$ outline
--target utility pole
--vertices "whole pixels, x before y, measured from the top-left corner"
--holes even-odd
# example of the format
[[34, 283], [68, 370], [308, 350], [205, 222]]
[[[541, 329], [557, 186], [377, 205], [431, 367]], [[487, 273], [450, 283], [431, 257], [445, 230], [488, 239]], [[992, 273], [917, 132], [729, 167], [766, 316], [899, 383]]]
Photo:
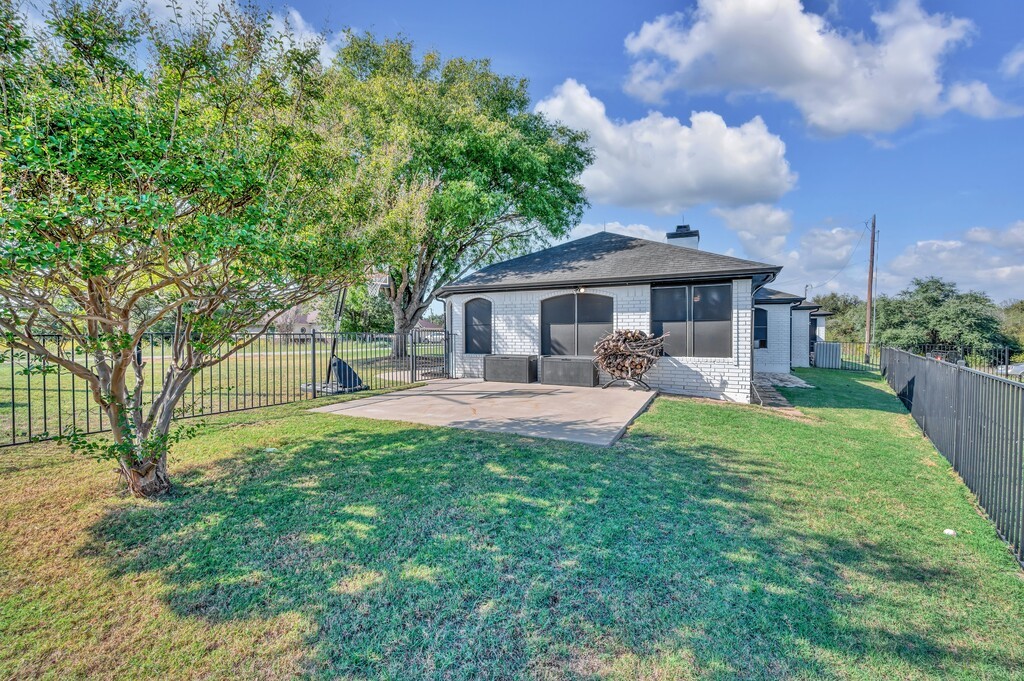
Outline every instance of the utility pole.
[[873, 292], [875, 257], [876, 231], [876, 218], [873, 214], [871, 221], [871, 234], [868, 269], [867, 294], [865, 328], [865, 363], [870, 363], [871, 347], [873, 327]]

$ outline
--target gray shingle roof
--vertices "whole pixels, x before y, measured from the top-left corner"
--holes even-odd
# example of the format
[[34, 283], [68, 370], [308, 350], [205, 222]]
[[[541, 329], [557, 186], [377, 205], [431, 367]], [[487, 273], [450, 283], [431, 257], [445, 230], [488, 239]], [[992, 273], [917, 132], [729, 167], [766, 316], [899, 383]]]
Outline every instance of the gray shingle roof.
[[601, 232], [486, 267], [442, 289], [438, 294], [443, 297], [454, 293], [546, 288], [582, 285], [642, 283], [703, 279], [718, 279], [761, 274], [776, 274], [782, 267], [673, 245], [606, 232]]
[[804, 297], [772, 289], [765, 287], [761, 287], [754, 295], [755, 303], [762, 304], [789, 304], [803, 302]]

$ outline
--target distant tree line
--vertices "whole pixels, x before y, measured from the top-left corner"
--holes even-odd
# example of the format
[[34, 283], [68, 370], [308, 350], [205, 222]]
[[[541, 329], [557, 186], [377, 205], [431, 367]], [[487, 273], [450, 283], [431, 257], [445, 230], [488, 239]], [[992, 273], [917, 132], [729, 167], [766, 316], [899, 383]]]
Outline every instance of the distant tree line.
[[[931, 345], [951, 345], [983, 352], [1006, 347], [1019, 354], [1024, 348], [1024, 301], [1017, 300], [998, 305], [985, 293], [977, 291], [963, 291], [954, 283], [938, 277], [914, 278], [909, 287], [894, 295], [882, 295], [875, 299], [875, 341], [885, 345], [912, 350]], [[813, 303], [834, 314], [827, 323], [827, 336], [830, 340], [854, 342], [864, 341], [866, 303], [859, 296], [843, 293], [829, 293], [813, 297]]]

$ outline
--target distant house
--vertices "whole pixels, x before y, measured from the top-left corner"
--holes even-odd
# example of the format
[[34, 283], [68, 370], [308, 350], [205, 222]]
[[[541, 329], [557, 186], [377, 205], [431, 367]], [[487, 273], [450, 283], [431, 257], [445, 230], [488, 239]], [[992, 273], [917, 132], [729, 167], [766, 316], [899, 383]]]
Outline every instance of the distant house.
[[426, 319], [421, 318], [416, 324], [414, 328], [418, 331], [442, 331], [445, 329], [442, 325]]
[[482, 377], [484, 356], [492, 354], [592, 356], [595, 341], [614, 329], [641, 329], [668, 336], [664, 355], [646, 378], [652, 386], [665, 392], [703, 396], [749, 403], [754, 366], [753, 315], [756, 292], [775, 279], [782, 267], [699, 250], [699, 233], [683, 225], [668, 235], [668, 244], [603, 232], [489, 266], [441, 289], [439, 296], [446, 301], [446, 317], [453, 340], [450, 346], [450, 363], [454, 377]]
[[[272, 322], [270, 327], [276, 334], [306, 334], [331, 332], [330, 325], [321, 325], [319, 312], [314, 309], [307, 309], [301, 305], [284, 312]], [[251, 333], [256, 333], [262, 329], [262, 325], [255, 325], [247, 330]]]
[[802, 296], [783, 292], [765, 287], [758, 290], [754, 297], [754, 370], [758, 373], [789, 373], [792, 367], [810, 367], [814, 343], [825, 340], [826, 320], [830, 313], [813, 304], [807, 304]]

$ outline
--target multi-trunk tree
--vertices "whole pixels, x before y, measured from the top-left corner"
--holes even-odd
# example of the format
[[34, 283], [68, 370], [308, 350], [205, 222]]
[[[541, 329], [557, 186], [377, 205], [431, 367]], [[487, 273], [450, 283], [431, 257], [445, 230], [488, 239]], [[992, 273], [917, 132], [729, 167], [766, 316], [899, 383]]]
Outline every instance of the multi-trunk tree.
[[412, 43], [402, 40], [377, 41], [371, 36], [351, 35], [332, 69], [333, 96], [353, 111], [353, 121], [367, 150], [400, 143], [410, 151], [399, 180], [425, 199], [424, 220], [413, 223], [394, 222], [377, 268], [390, 277], [385, 292], [392, 307], [397, 354], [405, 352], [401, 341], [429, 308], [438, 289], [479, 266], [525, 252], [550, 238], [563, 236], [578, 222], [588, 202], [578, 177], [593, 159], [585, 135], [531, 111], [526, 81], [495, 74], [487, 61], [443, 60], [433, 52], [416, 59]]
[[[60, 0], [49, 10], [47, 34], [31, 39], [17, 13], [3, 0], [0, 30], [0, 330], [7, 345], [32, 357], [35, 370], [63, 369], [81, 379], [109, 420], [113, 437], [108, 442], [69, 437], [92, 454], [113, 458], [133, 494], [149, 497], [169, 489], [167, 458], [176, 406], [196, 373], [240, 351], [256, 337], [243, 331], [267, 328], [280, 313], [327, 291], [358, 281], [368, 269], [374, 230], [416, 222], [424, 201], [412, 184], [394, 181], [409, 157], [396, 141], [366, 151], [351, 134], [349, 109], [325, 102], [328, 88], [316, 45], [301, 45], [289, 35], [274, 32], [268, 16], [223, 5], [218, 11], [156, 21], [113, 0]], [[169, 329], [170, 357], [153, 400], [136, 347], [153, 328]], [[39, 334], [56, 330], [69, 342], [43, 344]]]

